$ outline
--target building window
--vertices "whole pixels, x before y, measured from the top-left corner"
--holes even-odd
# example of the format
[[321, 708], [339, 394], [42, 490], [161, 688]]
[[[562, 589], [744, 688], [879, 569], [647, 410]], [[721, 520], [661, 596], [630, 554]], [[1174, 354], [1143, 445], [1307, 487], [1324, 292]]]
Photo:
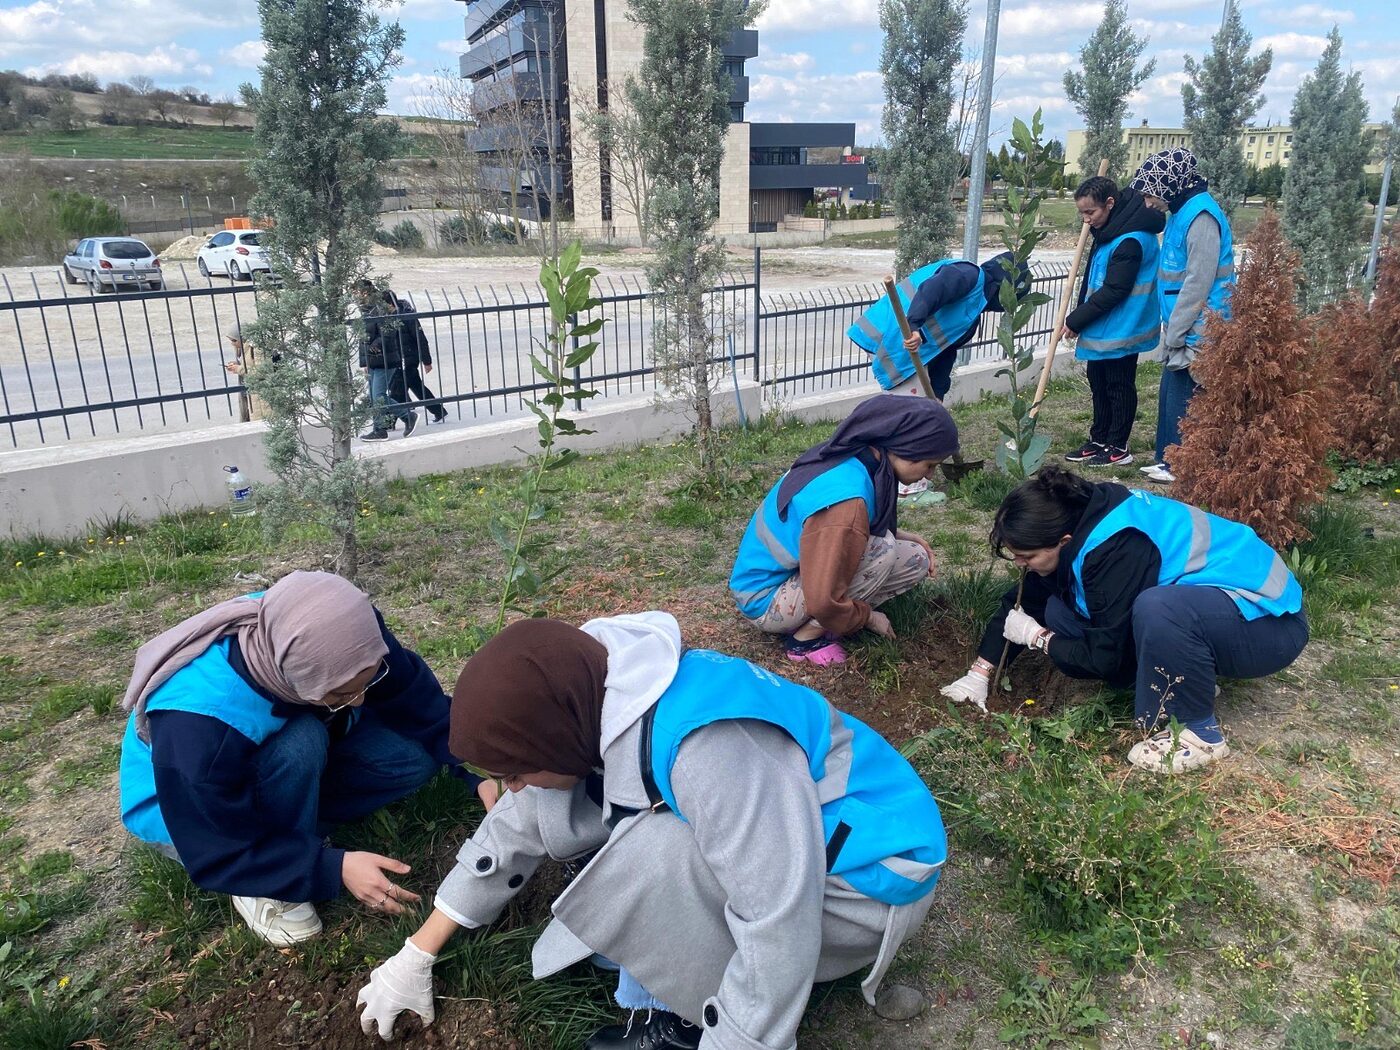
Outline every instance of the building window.
[[1265, 144], [1271, 145], [1274, 143], [1275, 137], [1273, 134], [1267, 135], [1267, 143]]
[[1255, 155], [1253, 151], [1248, 151], [1246, 157], [1251, 160], [1254, 159]]
[[1251, 135], [1248, 139], [1248, 144], [1252, 146], [1256, 144], [1257, 136]]
[[1285, 144], [1291, 144], [1293, 137], [1292, 133], [1285, 136]]
[[1282, 159], [1287, 159], [1290, 157], [1291, 151], [1285, 150], [1282, 154]]
[[1272, 158], [1273, 154], [1273, 151], [1266, 151], [1264, 155], [1265, 159]]
[[804, 151], [799, 147], [759, 147], [750, 150], [750, 164], [756, 166], [787, 165], [799, 165], [805, 162]]

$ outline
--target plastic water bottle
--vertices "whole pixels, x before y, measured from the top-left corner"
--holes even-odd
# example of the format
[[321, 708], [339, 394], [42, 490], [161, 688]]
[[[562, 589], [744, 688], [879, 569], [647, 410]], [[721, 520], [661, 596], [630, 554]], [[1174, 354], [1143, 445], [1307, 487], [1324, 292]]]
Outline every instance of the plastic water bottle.
[[256, 503], [252, 485], [242, 474], [236, 465], [223, 467], [227, 475], [228, 496], [230, 513], [234, 517], [244, 517], [256, 514]]

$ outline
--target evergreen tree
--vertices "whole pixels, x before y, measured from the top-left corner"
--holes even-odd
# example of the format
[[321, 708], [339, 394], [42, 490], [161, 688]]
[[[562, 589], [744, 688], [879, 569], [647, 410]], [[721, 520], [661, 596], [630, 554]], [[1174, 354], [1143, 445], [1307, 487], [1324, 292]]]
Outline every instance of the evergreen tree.
[[1291, 117], [1293, 130], [1292, 155], [1283, 186], [1284, 231], [1302, 257], [1300, 301], [1309, 314], [1345, 290], [1348, 272], [1358, 258], [1362, 204], [1357, 192], [1367, 153], [1364, 125], [1367, 113], [1360, 73], [1343, 74], [1341, 63], [1342, 39], [1335, 25], [1330, 33], [1327, 46], [1315, 71], [1304, 79], [1293, 102]]
[[1248, 55], [1253, 36], [1245, 29], [1236, 0], [1227, 0], [1225, 19], [1219, 31], [1214, 35], [1210, 52], [1198, 63], [1193, 56], [1185, 56], [1185, 72], [1190, 80], [1182, 86], [1184, 121], [1201, 172], [1210, 182], [1214, 195], [1229, 215], [1246, 193], [1247, 183], [1240, 134], [1266, 101], [1260, 91], [1272, 66], [1272, 50], [1267, 48], [1253, 59]]
[[714, 383], [714, 335], [707, 295], [725, 266], [725, 251], [710, 230], [719, 217], [719, 177], [728, 127], [730, 82], [724, 71], [722, 49], [736, 30], [751, 23], [763, 6], [738, 0], [631, 0], [632, 19], [644, 29], [642, 66], [636, 79], [628, 82], [628, 94], [643, 140], [643, 162], [649, 182], [645, 225], [658, 246], [655, 261], [646, 268], [651, 290], [661, 308], [653, 333], [656, 366], [663, 382], [686, 396], [695, 414], [701, 469], [710, 474], [716, 467], [711, 400]]
[[961, 59], [961, 40], [966, 24], [966, 0], [880, 0], [880, 24], [885, 33], [880, 65], [886, 97], [881, 126], [887, 143], [882, 180], [900, 212], [895, 267], [900, 276], [945, 255], [955, 229], [956, 215], [950, 195], [963, 165], [951, 124], [956, 69]]
[[1086, 143], [1078, 160], [1081, 173], [1086, 177], [1097, 172], [1100, 159], [1109, 158], [1108, 175], [1120, 179], [1127, 174], [1128, 148], [1123, 135], [1123, 122], [1130, 114], [1127, 103], [1129, 96], [1155, 71], [1155, 58], [1139, 68], [1136, 63], [1148, 46], [1148, 39], [1137, 35], [1129, 25], [1123, 0], [1107, 0], [1103, 19], [1080, 53], [1082, 72], [1068, 70], [1063, 77], [1067, 97], [1086, 122]]
[[258, 318], [246, 334], [260, 359], [247, 382], [269, 407], [268, 462], [279, 480], [263, 500], [265, 519], [272, 532], [295, 520], [309, 520], [331, 531], [338, 548], [332, 558], [336, 571], [353, 579], [358, 569], [356, 522], [374, 476], [369, 466], [351, 455], [351, 438], [368, 416], [360, 396], [357, 335], [351, 323], [350, 304], [353, 285], [367, 274], [367, 259], [383, 193], [381, 176], [399, 141], [398, 125], [376, 117], [387, 104], [385, 87], [405, 36], [398, 23], [384, 24], [373, 12], [373, 0], [258, 0], [266, 51], [261, 65], [261, 86], [244, 85], [243, 96], [256, 115], [255, 154], [248, 167], [257, 186], [251, 212], [272, 222], [264, 238], [277, 281], [261, 288]]

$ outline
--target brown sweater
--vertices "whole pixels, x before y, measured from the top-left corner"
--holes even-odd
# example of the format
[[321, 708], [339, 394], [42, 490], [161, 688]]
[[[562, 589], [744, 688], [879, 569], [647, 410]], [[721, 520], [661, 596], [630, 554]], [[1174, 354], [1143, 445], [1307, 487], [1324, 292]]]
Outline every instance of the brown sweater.
[[808, 614], [833, 634], [840, 636], [852, 634], [866, 626], [872, 608], [868, 603], [851, 598], [848, 590], [866, 550], [870, 537], [868, 512], [863, 498], [853, 498], [833, 505], [809, 517], [803, 526], [799, 549], [801, 583]]

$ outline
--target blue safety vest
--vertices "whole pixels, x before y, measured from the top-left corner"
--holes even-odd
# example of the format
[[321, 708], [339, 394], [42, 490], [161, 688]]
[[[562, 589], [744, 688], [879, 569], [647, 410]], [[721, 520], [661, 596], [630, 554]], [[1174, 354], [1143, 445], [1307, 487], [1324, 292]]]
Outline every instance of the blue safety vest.
[[[286, 725], [286, 719], [274, 714], [272, 703], [257, 692], [229, 665], [230, 641], [226, 638], [219, 640], [169, 678], [147, 699], [147, 713], [165, 710], [182, 711], [219, 719], [258, 745]], [[135, 712], [131, 713], [123, 742], [119, 776], [123, 825], [136, 837], [146, 842], [172, 844], [158, 804], [150, 744], [138, 737]]]
[[[848, 337], [862, 349], [873, 355], [872, 374], [883, 389], [891, 389], [916, 375], [913, 362], [904, 346], [904, 337], [889, 299], [886, 295], [864, 312], [848, 330]], [[920, 356], [926, 364], [956, 342], [976, 324], [986, 304], [986, 273], [982, 272], [972, 290], [960, 299], [938, 308], [920, 329], [925, 337]], [[906, 312], [919, 287], [943, 267], [960, 263], [976, 265], [962, 260], [944, 259], [920, 268], [896, 284], [896, 291]]]
[[[1214, 198], [1206, 191], [1190, 198], [1181, 209], [1171, 214], [1163, 235], [1158, 276], [1158, 292], [1162, 325], [1168, 325], [1186, 277], [1187, 265], [1187, 237], [1190, 226], [1198, 215], [1206, 212], [1216, 220], [1220, 229], [1220, 248], [1215, 277], [1210, 290], [1204, 312], [1215, 312], [1228, 320], [1231, 315], [1230, 300], [1235, 281], [1232, 233], [1229, 221]], [[1204, 325], [1203, 321], [1193, 325], [1185, 340], [1186, 345], [1194, 347], [1199, 343]]]
[[1159, 307], [1155, 293], [1158, 252], [1157, 237], [1139, 231], [1123, 234], [1095, 252], [1090, 263], [1086, 290], [1090, 296], [1104, 285], [1112, 252], [1126, 240], [1136, 240], [1141, 247], [1142, 257], [1130, 296], [1104, 315], [1088, 325], [1080, 332], [1075, 350], [1075, 358], [1082, 360], [1108, 360], [1152, 351], [1158, 345], [1160, 330]]
[[1088, 555], [1107, 539], [1128, 528], [1144, 533], [1158, 549], [1161, 563], [1157, 585], [1213, 586], [1229, 594], [1246, 620], [1298, 612], [1303, 607], [1301, 586], [1276, 551], [1263, 542], [1251, 528], [1165, 497], [1132, 489], [1128, 498], [1106, 514], [1093, 528], [1071, 566], [1073, 592], [1080, 614], [1089, 617], [1082, 580], [1083, 565]]
[[859, 459], [852, 457], [814, 478], [796, 494], [789, 505], [786, 520], [779, 519], [777, 499], [782, 477], [770, 490], [750, 521], [741, 541], [729, 582], [730, 591], [741, 613], [752, 619], [760, 618], [767, 609], [777, 588], [797, 571], [802, 530], [806, 520], [814, 514], [843, 501], [856, 498], [864, 499], [872, 524], [876, 510], [874, 483], [869, 472]]
[[904, 905], [922, 898], [933, 890], [947, 855], [946, 835], [937, 803], [912, 766], [881, 736], [854, 717], [837, 710], [822, 695], [739, 658], [704, 650], [691, 650], [682, 655], [677, 674], [648, 717], [650, 721], [649, 749], [644, 745], [642, 757], [657, 792], [679, 819], [684, 820], [671, 786], [671, 772], [684, 739], [695, 730], [724, 719], [755, 719], [780, 727], [804, 750], [821, 808], [828, 873], [841, 877], [856, 891], [887, 904]]

